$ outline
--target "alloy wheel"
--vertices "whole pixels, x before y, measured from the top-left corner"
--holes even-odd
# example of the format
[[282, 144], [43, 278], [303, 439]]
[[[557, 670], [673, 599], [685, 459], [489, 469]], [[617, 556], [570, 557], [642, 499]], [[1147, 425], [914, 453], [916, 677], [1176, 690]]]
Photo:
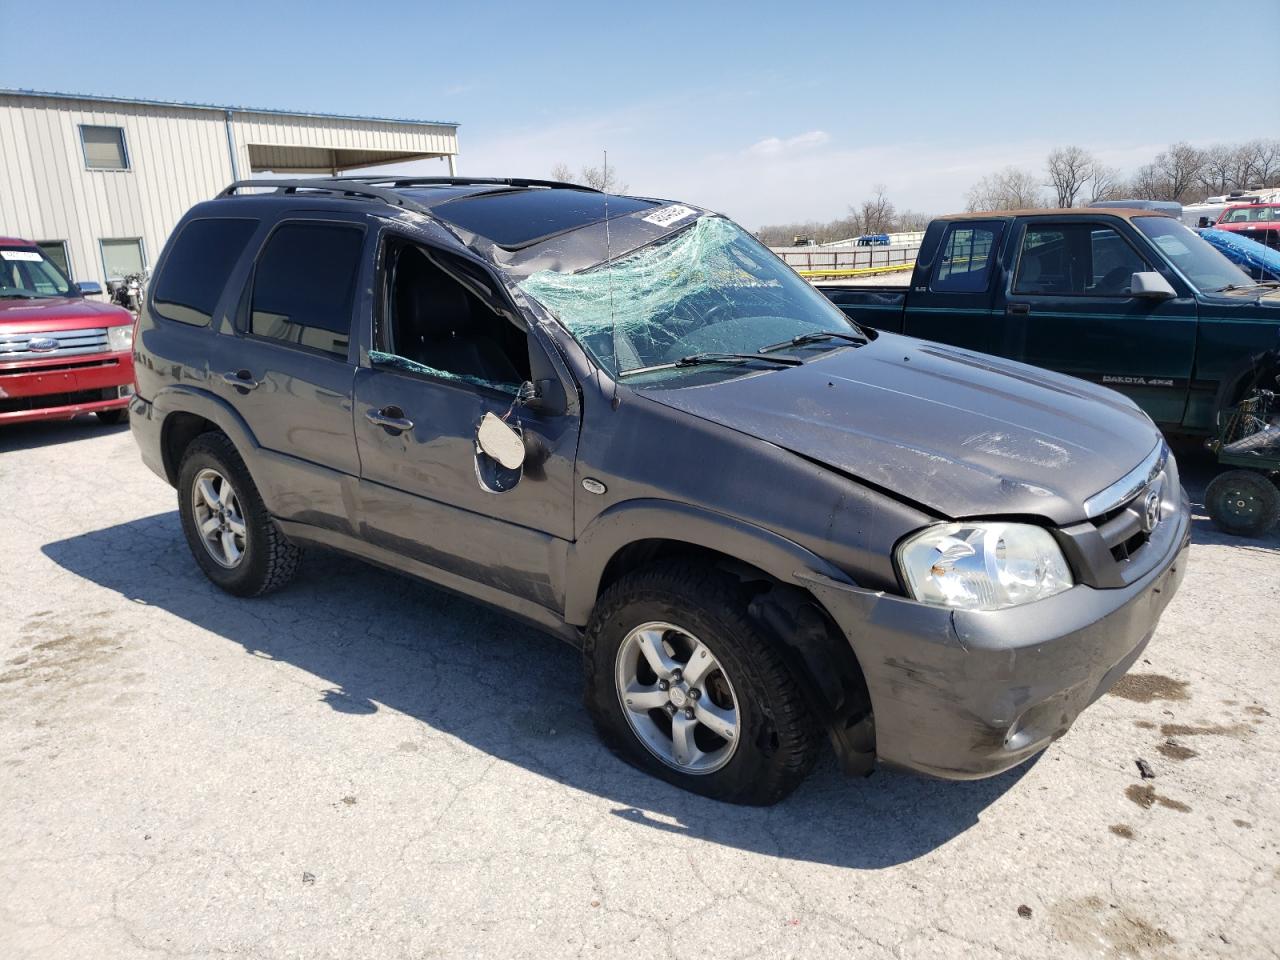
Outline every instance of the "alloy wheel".
[[620, 645], [616, 660], [615, 681], [623, 713], [636, 736], [655, 757], [682, 773], [704, 775], [717, 771], [732, 759], [741, 735], [741, 712], [731, 681], [713, 652], [689, 631], [668, 622], [647, 622], [631, 630]]
[[229, 569], [238, 566], [243, 559], [246, 548], [247, 529], [237, 494], [229, 480], [215, 469], [205, 468], [196, 475], [191, 490], [193, 516], [202, 543], [209, 554], [218, 564]]

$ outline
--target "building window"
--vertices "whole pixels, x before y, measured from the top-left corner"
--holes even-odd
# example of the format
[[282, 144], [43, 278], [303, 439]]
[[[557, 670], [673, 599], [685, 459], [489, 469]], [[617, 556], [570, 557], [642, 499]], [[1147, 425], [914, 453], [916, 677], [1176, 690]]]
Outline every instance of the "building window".
[[80, 129], [86, 168], [91, 169], [116, 170], [128, 170], [129, 166], [123, 128], [118, 127], [81, 125]]
[[57, 266], [65, 276], [70, 277], [71, 273], [69, 266], [69, 261], [66, 242], [59, 240], [51, 240], [49, 241], [38, 241], [37, 245], [44, 254], [46, 258]]
[[118, 280], [130, 274], [144, 272], [144, 258], [141, 238], [123, 238], [121, 239], [104, 239], [100, 241], [105, 275], [110, 280]]

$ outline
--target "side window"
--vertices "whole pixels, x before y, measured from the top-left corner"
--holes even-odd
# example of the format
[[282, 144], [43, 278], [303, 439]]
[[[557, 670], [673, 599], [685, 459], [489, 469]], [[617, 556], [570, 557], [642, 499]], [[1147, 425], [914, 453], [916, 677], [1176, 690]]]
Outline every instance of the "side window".
[[984, 292], [988, 288], [991, 269], [1001, 225], [996, 223], [963, 221], [950, 225], [942, 243], [938, 261], [930, 287], [933, 292], [964, 293]]
[[393, 250], [386, 303], [389, 321], [379, 332], [379, 350], [370, 353], [373, 363], [446, 379], [460, 381], [512, 393], [530, 377], [529, 346], [525, 333], [493, 310], [430, 259], [424, 251], [407, 243]]
[[254, 279], [248, 329], [253, 335], [299, 345], [344, 357], [348, 354], [355, 283], [359, 269], [364, 233], [359, 227], [320, 223], [291, 222], [275, 229], [258, 259]]
[[1061, 296], [1100, 295], [1123, 296], [1128, 294], [1132, 274], [1149, 269], [1146, 263], [1115, 229], [1089, 222], [1065, 224], [1031, 224], [1025, 230], [1014, 286], [1015, 294]]
[[168, 319], [193, 325], [208, 325], [230, 273], [259, 224], [257, 219], [196, 219], [186, 225], [173, 243], [153, 288], [153, 307], [156, 313]]

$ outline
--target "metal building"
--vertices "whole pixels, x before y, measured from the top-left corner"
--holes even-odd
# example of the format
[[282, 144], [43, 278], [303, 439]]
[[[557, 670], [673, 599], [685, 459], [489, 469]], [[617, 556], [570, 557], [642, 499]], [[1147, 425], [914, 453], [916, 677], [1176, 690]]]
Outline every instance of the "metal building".
[[34, 240], [75, 280], [107, 280], [151, 268], [174, 224], [193, 203], [210, 198], [232, 181], [258, 174], [331, 174], [391, 163], [434, 158], [444, 160], [449, 175], [456, 174], [457, 124], [73, 95], [17, 90], [0, 90], [0, 235]]

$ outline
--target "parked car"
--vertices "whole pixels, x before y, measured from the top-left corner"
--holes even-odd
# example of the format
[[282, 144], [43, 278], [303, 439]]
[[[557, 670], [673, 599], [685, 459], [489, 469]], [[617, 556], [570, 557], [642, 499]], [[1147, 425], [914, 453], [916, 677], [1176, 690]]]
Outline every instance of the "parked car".
[[1280, 290], [1256, 282], [1178, 220], [1144, 209], [1086, 208], [963, 214], [935, 219], [926, 231], [908, 287], [822, 284], [818, 287], [857, 323], [1017, 360], [1112, 387], [1132, 398], [1167, 432], [1208, 438], [1216, 433], [1219, 412], [1237, 402], [1252, 374], [1252, 356], [1280, 343]]
[[96, 282], [72, 283], [34, 242], [0, 236], [0, 424], [49, 419], [69, 419], [78, 414], [92, 412], [106, 424], [122, 423], [127, 414], [128, 397], [132, 393], [133, 367], [131, 351], [134, 317], [118, 307], [84, 298], [103, 292]]
[[1273, 249], [1280, 250], [1280, 203], [1250, 203], [1228, 206], [1219, 217], [1215, 225], [1215, 229], [1237, 233]]
[[545, 181], [415, 178], [237, 183], [182, 218], [161, 256], [138, 323], [138, 386], [130, 421], [144, 462], [176, 488], [182, 526], [195, 561], [213, 583], [238, 596], [257, 596], [287, 583], [306, 544], [334, 548], [489, 603], [581, 648], [586, 672], [585, 705], [607, 743], [631, 763], [682, 787], [727, 801], [770, 804], [796, 786], [812, 766], [824, 731], [848, 770], [867, 773], [880, 760], [951, 779], [990, 776], [1027, 758], [1061, 735], [1140, 655], [1185, 572], [1190, 512], [1174, 460], [1151, 419], [1114, 391], [1019, 364], [857, 327], [738, 225], [690, 205], [615, 195]]

